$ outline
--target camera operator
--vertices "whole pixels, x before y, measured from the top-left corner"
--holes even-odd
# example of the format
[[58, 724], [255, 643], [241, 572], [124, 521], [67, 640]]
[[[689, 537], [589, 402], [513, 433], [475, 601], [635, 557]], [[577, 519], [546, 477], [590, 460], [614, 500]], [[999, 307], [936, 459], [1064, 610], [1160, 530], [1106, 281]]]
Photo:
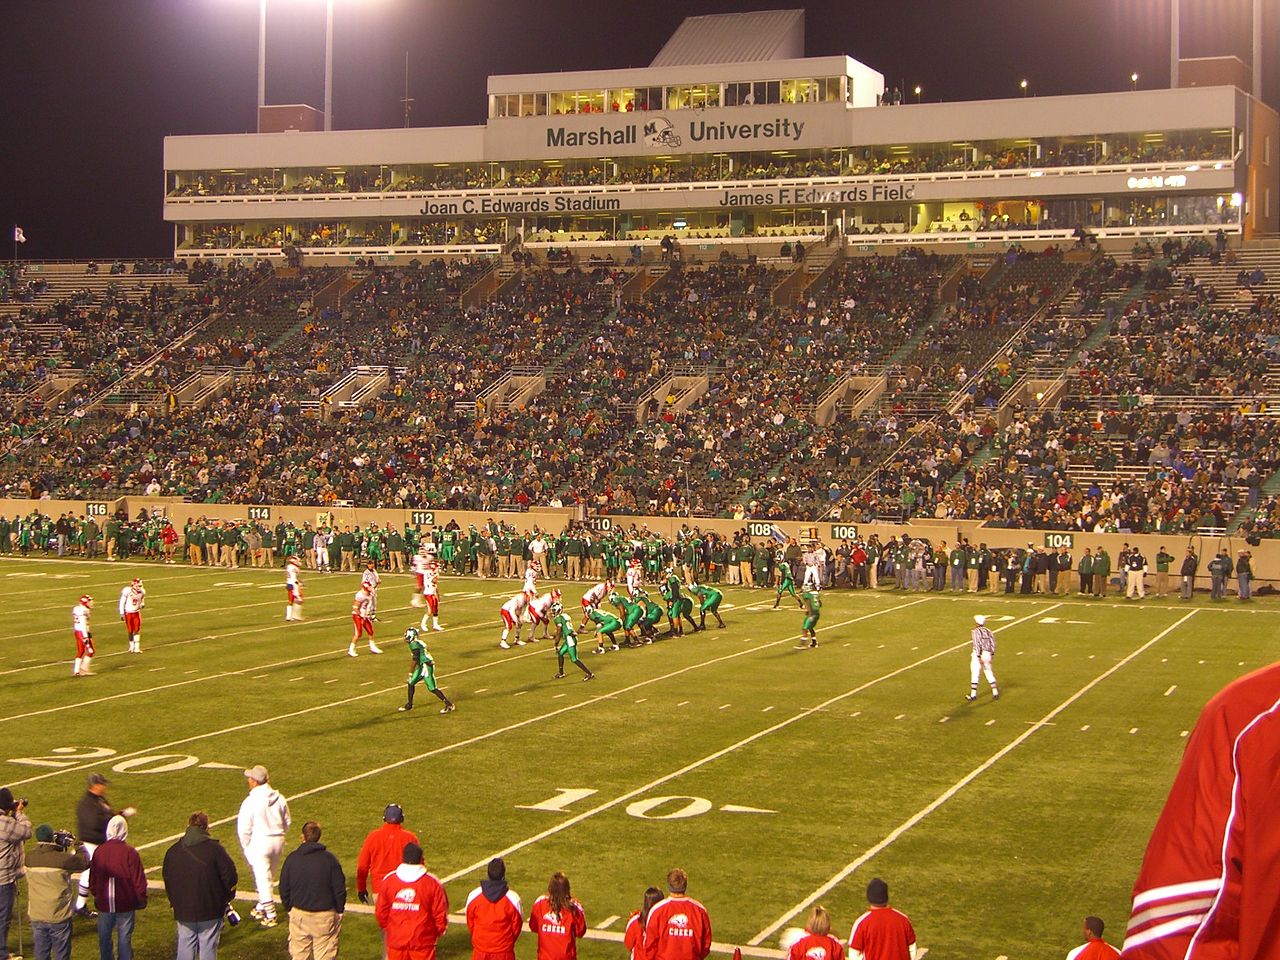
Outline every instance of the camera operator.
[[0, 960], [9, 960], [8, 933], [17, 894], [17, 880], [23, 874], [24, 854], [24, 843], [31, 838], [33, 831], [32, 825], [25, 812], [26, 800], [15, 800], [11, 791], [7, 788], [0, 788]]
[[[91, 864], [95, 849], [107, 841], [106, 831], [109, 822], [116, 813], [106, 798], [106, 789], [110, 783], [102, 774], [94, 773], [87, 778], [87, 791], [81, 798], [76, 807], [77, 829], [86, 862]], [[87, 906], [89, 890], [89, 872], [86, 868], [80, 876], [75, 912], [82, 915], [90, 915]], [[137, 811], [132, 807], [127, 807], [119, 813], [127, 819]]]
[[43, 824], [35, 829], [36, 848], [28, 852], [26, 863], [28, 894], [28, 908], [36, 960], [70, 960], [74, 889], [72, 875], [88, 869], [87, 859], [74, 851], [75, 839], [70, 833], [62, 831], [55, 833], [49, 825]]

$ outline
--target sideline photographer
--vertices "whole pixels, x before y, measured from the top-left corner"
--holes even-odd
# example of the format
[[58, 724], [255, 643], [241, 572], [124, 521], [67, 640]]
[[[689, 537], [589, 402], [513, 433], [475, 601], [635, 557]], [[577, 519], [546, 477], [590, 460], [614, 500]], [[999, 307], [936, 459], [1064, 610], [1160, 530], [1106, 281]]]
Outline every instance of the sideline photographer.
[[8, 948], [8, 933], [17, 894], [17, 880], [24, 873], [24, 844], [33, 834], [32, 825], [25, 812], [27, 803], [25, 799], [15, 800], [11, 791], [6, 787], [0, 789], [0, 960], [7, 960], [10, 956]]
[[89, 868], [88, 860], [74, 850], [76, 838], [67, 831], [55, 831], [46, 823], [35, 828], [36, 847], [28, 852], [26, 860], [28, 895], [28, 908], [33, 940], [35, 960], [70, 960], [73, 910], [75, 891], [73, 875]]

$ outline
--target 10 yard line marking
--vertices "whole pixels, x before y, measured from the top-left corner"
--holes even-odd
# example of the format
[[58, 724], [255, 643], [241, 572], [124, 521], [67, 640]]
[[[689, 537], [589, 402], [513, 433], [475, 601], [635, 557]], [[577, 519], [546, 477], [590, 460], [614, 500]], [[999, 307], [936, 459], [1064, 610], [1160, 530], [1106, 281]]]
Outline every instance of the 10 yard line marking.
[[[285, 799], [293, 801], [357, 782], [407, 765], [496, 737], [601, 702], [612, 700], [620, 695], [707, 667], [764, 651], [776, 646], [800, 639], [797, 635], [687, 666], [665, 674], [643, 680], [614, 692], [603, 694], [461, 740], [457, 741], [356, 774], [291, 795]], [[925, 597], [831, 625], [818, 630], [834, 629], [872, 618], [879, 615], [898, 611], [933, 599]], [[140, 850], [172, 843], [181, 838], [182, 834], [177, 834], [135, 847]], [[236, 814], [216, 821], [210, 826], [221, 826], [236, 820]], [[488, 864], [489, 857], [475, 867], [468, 868], [466, 872]], [[953, 647], [944, 652], [951, 652], [959, 647]], [[457, 876], [444, 879], [448, 882]], [[532, 653], [523, 656], [537, 655]]]
[[816, 891], [760, 932], [747, 943], [753, 946], [758, 945], [835, 888], [860, 867], [887, 848], [903, 835], [943, 805], [984, 772], [989, 769], [1095, 687], [1171, 633], [1194, 616], [1199, 611], [1194, 609], [1082, 687], [1052, 710], [1039, 722], [1025, 731], [963, 777], [929, 804], [898, 826], [887, 836], [839, 871]]
[[[445, 883], [452, 882], [485, 866], [493, 856], [504, 857], [541, 841], [598, 814], [630, 801], [651, 790], [719, 759], [846, 699], [887, 680], [967, 646], [971, 643], [966, 640], [873, 679], [794, 715], [641, 786], [574, 816], [531, 837], [513, 844], [479, 861], [440, 879]], [[865, 615], [849, 622], [864, 620], [885, 612], [892, 612], [928, 599], [921, 600]], [[999, 629], [1005, 629], [1039, 616], [1048, 611], [1043, 610], [1008, 624]], [[781, 643], [794, 642], [794, 636], [755, 648], [762, 650]], [[846, 622], [818, 628], [820, 631], [849, 625]]]

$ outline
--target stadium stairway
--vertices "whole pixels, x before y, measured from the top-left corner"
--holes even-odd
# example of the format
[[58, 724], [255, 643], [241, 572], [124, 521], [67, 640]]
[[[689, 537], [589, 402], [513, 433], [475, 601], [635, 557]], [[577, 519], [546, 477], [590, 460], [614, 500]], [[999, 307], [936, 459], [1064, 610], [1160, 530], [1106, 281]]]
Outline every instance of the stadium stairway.
[[[1240, 508], [1228, 522], [1226, 530], [1227, 535], [1234, 535], [1247, 522], [1255, 518], [1258, 513], [1258, 508], [1245, 505]], [[1259, 502], [1264, 503], [1267, 499], [1280, 493], [1280, 470], [1277, 470], [1264, 480], [1260, 488], [1260, 495]]]
[[[1193, 276], [1201, 285], [1212, 287], [1222, 294], [1238, 295], [1244, 297], [1259, 294], [1280, 297], [1280, 245], [1247, 246], [1234, 249], [1229, 257], [1224, 257], [1215, 265], [1206, 257], [1199, 257], [1173, 269], [1178, 277]], [[1266, 278], [1264, 282], [1252, 286], [1252, 293], [1236, 281], [1240, 273], [1249, 273], [1261, 268]], [[1228, 263], [1229, 258], [1235, 261]]]

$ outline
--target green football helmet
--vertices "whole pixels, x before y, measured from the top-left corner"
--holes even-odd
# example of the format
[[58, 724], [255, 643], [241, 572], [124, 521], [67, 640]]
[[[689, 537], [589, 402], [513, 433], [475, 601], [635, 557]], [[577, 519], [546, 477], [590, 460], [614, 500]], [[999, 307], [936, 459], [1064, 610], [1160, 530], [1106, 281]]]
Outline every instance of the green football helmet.
[[403, 638], [405, 642], [410, 643], [417, 640], [419, 637], [420, 632], [418, 628], [414, 627], [410, 627], [405, 633]]

